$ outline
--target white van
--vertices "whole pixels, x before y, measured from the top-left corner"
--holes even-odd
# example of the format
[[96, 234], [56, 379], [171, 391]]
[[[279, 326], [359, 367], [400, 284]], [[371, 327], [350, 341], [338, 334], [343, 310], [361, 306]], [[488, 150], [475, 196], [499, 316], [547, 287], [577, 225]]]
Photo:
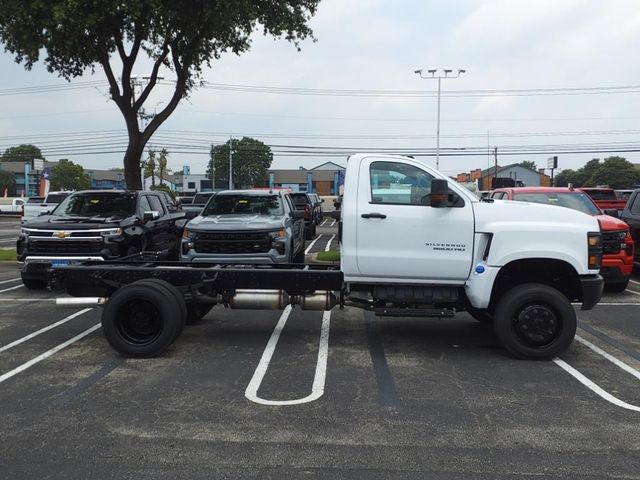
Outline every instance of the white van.
[[0, 214], [22, 213], [23, 207], [26, 199], [20, 198], [4, 197], [0, 197]]

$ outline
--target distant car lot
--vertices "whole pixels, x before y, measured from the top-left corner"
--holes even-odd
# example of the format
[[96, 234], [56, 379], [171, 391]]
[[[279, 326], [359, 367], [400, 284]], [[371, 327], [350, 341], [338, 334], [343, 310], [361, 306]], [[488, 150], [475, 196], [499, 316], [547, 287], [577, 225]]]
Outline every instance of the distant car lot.
[[[351, 307], [330, 312], [212, 310], [201, 323], [188, 328], [162, 357], [146, 360], [125, 359], [115, 355], [100, 333], [100, 314], [94, 310], [53, 310], [54, 293], [29, 291], [21, 286], [15, 265], [0, 267], [0, 424], [0, 460], [6, 477], [81, 477], [89, 462], [94, 478], [212, 478], [216, 477], [407, 478], [621, 477], [635, 478], [640, 464], [636, 446], [640, 444], [640, 412], [628, 407], [640, 407], [640, 275], [636, 272], [626, 292], [606, 295], [593, 311], [579, 313], [579, 337], [558, 362], [516, 361], [500, 348], [492, 330], [463, 314], [452, 320], [377, 318]], [[305, 248], [310, 253], [336, 247], [337, 223], [328, 218]], [[569, 372], [573, 368], [592, 383], [584, 384]]]

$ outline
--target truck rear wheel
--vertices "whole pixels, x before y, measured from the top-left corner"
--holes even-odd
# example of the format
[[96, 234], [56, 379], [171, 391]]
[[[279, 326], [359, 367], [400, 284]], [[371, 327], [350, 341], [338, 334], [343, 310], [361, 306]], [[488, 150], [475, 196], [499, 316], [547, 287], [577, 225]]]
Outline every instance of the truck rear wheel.
[[180, 330], [182, 324], [180, 307], [174, 299], [167, 291], [159, 286], [143, 282], [137, 282], [122, 287], [113, 294], [105, 306], [102, 315], [102, 329], [107, 340], [112, 347], [124, 356], [133, 357], [153, 357], [159, 355], [173, 342]]
[[41, 279], [27, 278], [23, 275], [21, 275], [22, 282], [24, 286], [28, 289], [33, 290], [37, 290], [46, 288], [47, 284], [47, 282], [46, 281]]
[[506, 293], [498, 302], [494, 315], [494, 329], [497, 336], [505, 348], [516, 357], [526, 359], [549, 359], [559, 355], [567, 349], [572, 342], [577, 328], [576, 314], [568, 299], [558, 291], [543, 284], [530, 283], [517, 286]]
[[175, 337], [177, 337], [181, 333], [187, 321], [187, 306], [183, 296], [173, 285], [168, 282], [161, 279], [153, 278], [139, 280], [139, 281], [135, 283], [141, 284], [146, 283], [146, 284], [155, 285], [165, 290], [165, 292], [173, 298], [180, 311], [180, 318], [181, 326]]
[[626, 290], [628, 286], [629, 280], [629, 278], [626, 279], [620, 282], [610, 283], [605, 283], [605, 289], [611, 292], [620, 293]]

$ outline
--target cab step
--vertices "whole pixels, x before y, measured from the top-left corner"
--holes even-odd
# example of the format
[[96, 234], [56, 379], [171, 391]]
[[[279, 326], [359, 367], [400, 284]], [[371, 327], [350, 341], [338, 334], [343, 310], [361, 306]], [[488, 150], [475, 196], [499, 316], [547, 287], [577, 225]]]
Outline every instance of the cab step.
[[423, 318], [427, 317], [432, 318], [451, 318], [455, 316], [455, 311], [452, 309], [418, 309], [396, 308], [375, 308], [374, 312], [376, 316], [403, 317], [418, 317]]

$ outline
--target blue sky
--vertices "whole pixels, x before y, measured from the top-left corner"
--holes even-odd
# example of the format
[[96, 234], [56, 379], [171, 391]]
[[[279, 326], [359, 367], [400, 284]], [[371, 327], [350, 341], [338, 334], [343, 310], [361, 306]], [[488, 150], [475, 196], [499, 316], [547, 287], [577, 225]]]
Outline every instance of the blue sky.
[[[301, 53], [284, 41], [256, 36], [252, 50], [240, 57], [226, 55], [205, 73], [205, 80], [215, 83], [330, 89], [404, 90], [436, 90], [436, 81], [419, 79], [413, 72], [416, 68], [437, 67], [466, 68], [466, 75], [443, 82], [443, 90], [486, 90], [640, 85], [640, 71], [634, 50], [640, 39], [640, 11], [635, 0], [535, 0], [384, 1], [380, 0], [324, 0], [312, 22], [317, 42], [303, 42]], [[436, 98], [382, 98], [281, 95], [201, 89], [184, 102], [159, 132], [200, 132], [201, 144], [222, 142], [227, 135], [250, 135], [272, 144], [349, 147], [362, 151], [377, 147], [400, 148], [435, 147]], [[503, 147], [516, 145], [633, 142], [637, 134], [639, 94], [635, 93], [597, 95], [442, 98], [441, 144], [445, 148]], [[45, 135], [87, 132], [124, 131], [124, 123], [114, 104], [105, 97], [106, 87], [26, 95], [0, 95], [0, 150], [26, 139], [36, 144], [53, 145], [56, 141]], [[29, 73], [9, 55], [0, 55], [0, 92], [7, 88], [64, 83], [39, 65]], [[487, 156], [443, 157], [440, 169], [449, 174], [487, 166]], [[65, 156], [91, 168], [121, 166], [120, 154], [65, 155], [47, 154], [49, 160]], [[208, 156], [174, 152], [169, 161], [174, 170], [187, 163], [193, 172], [204, 171]], [[275, 157], [274, 168], [310, 167], [326, 161], [325, 157]], [[598, 154], [565, 155], [560, 155], [560, 167], [576, 168]], [[549, 154], [499, 158], [501, 165], [531, 159], [543, 168]], [[171, 91], [164, 86], [148, 101], [148, 108], [161, 107]], [[640, 164], [640, 154], [626, 153], [627, 158]], [[103, 78], [99, 69], [94, 77], [83, 77], [77, 82]], [[152, 144], [163, 148], [163, 140], [152, 139]], [[149, 71], [141, 64], [138, 74]]]

